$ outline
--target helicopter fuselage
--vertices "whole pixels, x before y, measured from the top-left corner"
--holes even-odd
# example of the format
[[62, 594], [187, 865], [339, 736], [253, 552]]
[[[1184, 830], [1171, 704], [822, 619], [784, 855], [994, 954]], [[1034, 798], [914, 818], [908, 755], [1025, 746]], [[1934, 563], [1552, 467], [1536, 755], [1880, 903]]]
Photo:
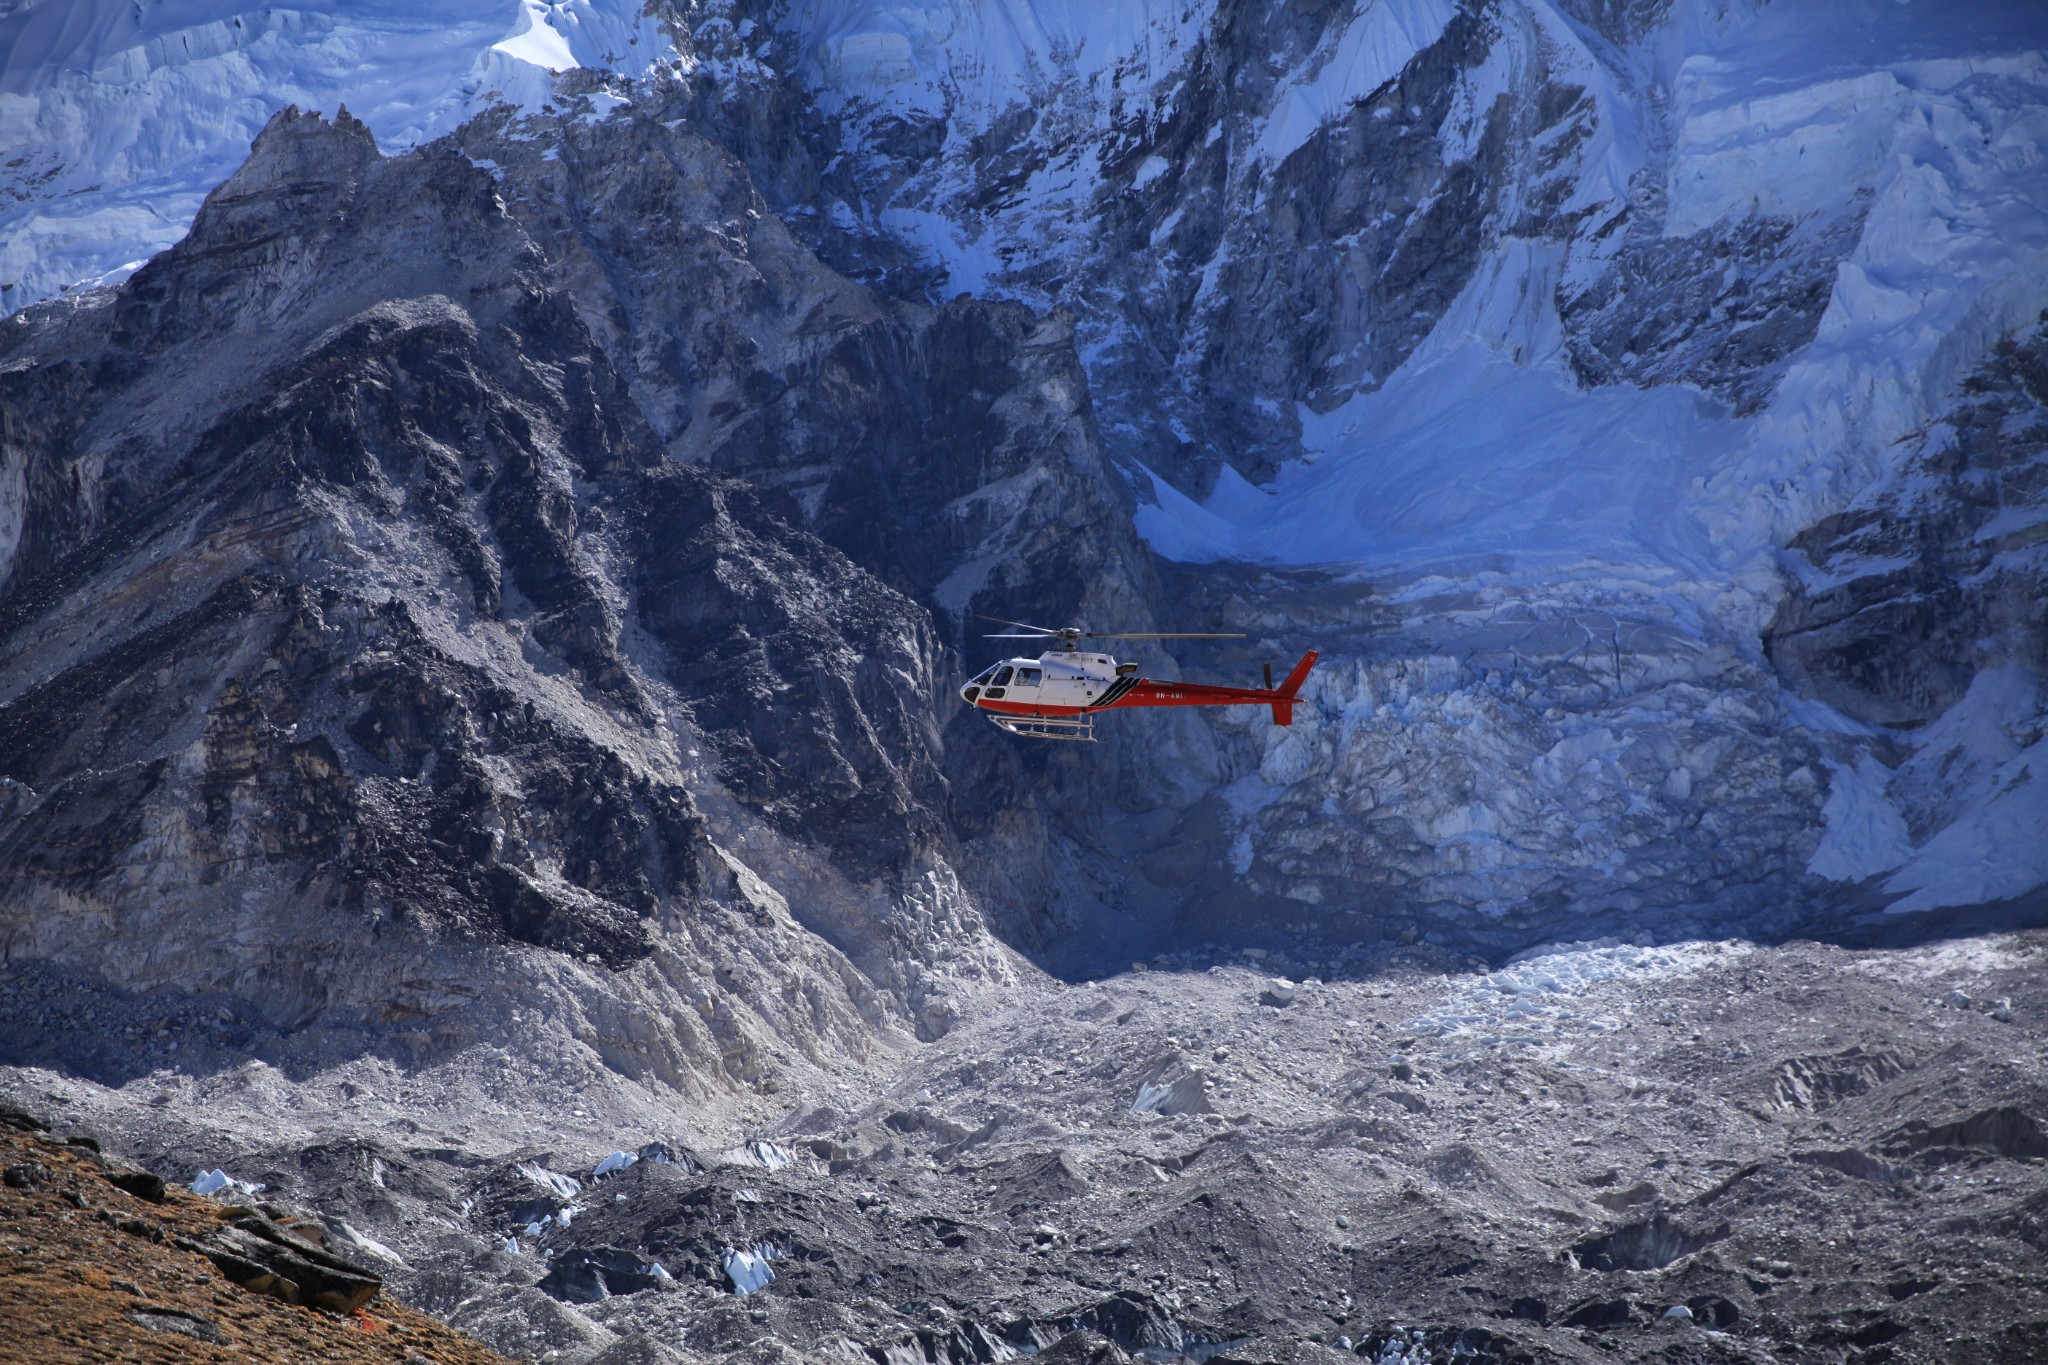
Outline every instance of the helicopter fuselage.
[[1136, 676], [1136, 664], [1120, 664], [1107, 654], [1054, 649], [1036, 658], [1012, 658], [990, 666], [961, 688], [962, 699], [1014, 733], [1030, 733], [1005, 719], [1074, 723], [1097, 712], [1120, 708], [1265, 704], [1272, 708], [1275, 724], [1290, 725], [1296, 693], [1319, 655], [1308, 652], [1280, 688], [1239, 688], [1146, 679]]

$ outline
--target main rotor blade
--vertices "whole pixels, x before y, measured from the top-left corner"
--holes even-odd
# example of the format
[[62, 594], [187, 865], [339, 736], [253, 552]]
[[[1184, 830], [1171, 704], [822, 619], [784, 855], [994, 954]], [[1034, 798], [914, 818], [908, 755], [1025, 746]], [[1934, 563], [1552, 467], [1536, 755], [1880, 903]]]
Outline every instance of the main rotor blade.
[[977, 612], [977, 618], [1013, 626], [1036, 634], [1024, 636], [1005, 633], [987, 635], [983, 638], [1061, 638], [1070, 635], [1080, 638], [1113, 639], [1237, 639], [1248, 638], [1242, 633], [1185, 633], [1080, 631], [1040, 627], [1032, 624]]
[[985, 614], [976, 614], [982, 619], [1019, 627], [1029, 630], [1036, 631], [1046, 635], [1059, 635], [1059, 631], [1005, 618], [1000, 618]]

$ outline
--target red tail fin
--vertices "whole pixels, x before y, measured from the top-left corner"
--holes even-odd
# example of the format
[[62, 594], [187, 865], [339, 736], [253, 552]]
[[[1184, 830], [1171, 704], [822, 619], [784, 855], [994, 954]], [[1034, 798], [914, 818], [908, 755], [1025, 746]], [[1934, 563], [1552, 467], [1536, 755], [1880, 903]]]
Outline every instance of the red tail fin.
[[1294, 699], [1319, 657], [1319, 652], [1309, 651], [1286, 677], [1278, 690], [1280, 699], [1271, 703], [1274, 724], [1281, 726], [1291, 726]]

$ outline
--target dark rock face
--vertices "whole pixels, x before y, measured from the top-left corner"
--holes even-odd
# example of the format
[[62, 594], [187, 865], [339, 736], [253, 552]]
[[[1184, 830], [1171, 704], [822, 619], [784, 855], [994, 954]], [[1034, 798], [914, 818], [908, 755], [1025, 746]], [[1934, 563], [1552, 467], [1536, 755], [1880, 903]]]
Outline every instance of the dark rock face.
[[877, 872], [897, 865], [942, 838], [946, 793], [934, 707], [940, 682], [931, 624], [831, 550], [774, 518], [745, 485], [716, 483], [687, 468], [671, 467], [648, 479], [638, 517], [640, 623], [667, 651], [668, 673], [720, 755], [719, 777], [731, 792], [792, 836], [816, 836]]
[[1766, 404], [1789, 358], [1813, 339], [1833, 289], [1835, 264], [1853, 247], [1862, 227], [1862, 213], [1851, 212], [1827, 221], [1801, 222], [1755, 216], [1678, 238], [1648, 236], [1628, 242], [1583, 290], [1559, 301], [1570, 360], [1581, 381], [1590, 384], [1626, 382], [1642, 386], [1680, 382], [1693, 384], [1727, 400], [1739, 416], [1754, 413]]
[[2048, 673], [2048, 580], [2039, 549], [2048, 521], [2048, 325], [2039, 325], [2002, 344], [1968, 380], [1946, 419], [1920, 436], [1917, 453], [1890, 479], [1794, 538], [1794, 587], [1765, 634], [1772, 659], [1793, 684], [1862, 720], [1898, 727], [1924, 724], [1959, 702], [1979, 672], [2013, 663], [2037, 675]]
[[522, 191], [508, 209], [546, 250], [549, 276], [572, 295], [672, 459], [734, 475], [789, 497], [811, 529], [881, 579], [941, 611], [956, 645], [970, 610], [1032, 610], [1057, 619], [1143, 619], [1152, 592], [1149, 562], [1128, 522], [1129, 497], [1104, 458], [1067, 314], [1041, 318], [1017, 304], [964, 300], [933, 307], [896, 300], [836, 274], [799, 242], [733, 155], [695, 130], [699, 105], [678, 93], [671, 104], [597, 123], [484, 117], [457, 135], [466, 151], [496, 163]]
[[1631, 42], [1650, 33], [1667, 18], [1673, 8], [1672, 0], [1563, 0], [1559, 8], [1605, 38], [1618, 44]]
[[[544, 249], [548, 278], [573, 297], [671, 460], [747, 479], [771, 505], [934, 613], [938, 638], [978, 665], [1003, 645], [982, 643], [976, 613], [1141, 630], [1151, 627], [1157, 580], [1130, 520], [1131, 493], [1106, 456], [1077, 349], [1073, 314], [963, 298], [934, 306], [893, 297], [829, 271], [775, 212], [754, 179], [800, 184], [803, 152], [786, 138], [754, 147], [749, 168], [704, 135], [716, 130], [748, 147], [751, 134], [728, 127], [733, 112], [686, 89], [609, 120], [480, 118], [458, 140], [520, 189], [507, 209]], [[821, 793], [861, 764], [903, 767], [914, 800], [852, 803], [869, 822], [839, 845], [853, 862], [939, 820], [964, 842], [966, 884], [1007, 942], [1040, 956], [1064, 932], [1053, 925], [1108, 880], [1083, 846], [1107, 799], [1136, 806], [1158, 787], [1139, 757], [1142, 736], [1110, 735], [1108, 776], [1046, 781], [1057, 761], [990, 738], [983, 721], [956, 708], [949, 687], [933, 690], [922, 715], [897, 714], [867, 756], [832, 754], [803, 732], [811, 705], [734, 703], [700, 716], [739, 723], [753, 737], [721, 772], [743, 799], [778, 804], [778, 820], [824, 828], [808, 797], [770, 794], [759, 754], [782, 753]], [[826, 669], [789, 696], [830, 699], [855, 668]], [[943, 725], [950, 735], [941, 783], [923, 760]], [[676, 668], [709, 676], [724, 666], [714, 655], [695, 662], [671, 652]], [[712, 576], [744, 594], [751, 570]], [[919, 727], [930, 732], [907, 750], [891, 737]], [[647, 589], [664, 613], [674, 594]], [[826, 931], [851, 951], [852, 936], [835, 928]]]
[[[1362, 387], [1374, 387], [1418, 345], [1470, 278], [1499, 224], [1490, 221], [1512, 183], [1507, 142], [1516, 120], [1510, 101], [1502, 97], [1483, 111], [1469, 156], [1446, 152], [1447, 126], [1463, 75], [1485, 61], [1499, 33], [1491, 19], [1460, 12], [1443, 35], [1382, 88], [1315, 132], [1256, 188], [1267, 209], [1241, 225], [1204, 319], [1200, 373], [1245, 395], [1288, 393], [1324, 411]], [[1238, 414], [1236, 448], [1257, 449], [1266, 434], [1250, 410]]]
[[[429, 556], [400, 572], [450, 574], [469, 611], [497, 616], [508, 586], [529, 602], [531, 636], [594, 694], [644, 712], [620, 664], [616, 623], [569, 539], [576, 515], [565, 477], [601, 478], [645, 463], [587, 390], [588, 353], [573, 355], [574, 317], [540, 294], [504, 300], [518, 360], [481, 343], [471, 319], [432, 304], [353, 317], [266, 377], [265, 389], [220, 415], [183, 451], [143, 452], [106, 498], [53, 498], [32, 505], [28, 520], [44, 532], [12, 565], [13, 637], [35, 648], [48, 621], [23, 618], [35, 604], [96, 587], [117, 597], [108, 568], [135, 574], [139, 556], [191, 606], [158, 623], [159, 601], [136, 602], [130, 633], [13, 699], [7, 710], [8, 776], [50, 796], [9, 833], [28, 870], [66, 812], [93, 801], [121, 821], [177, 783], [165, 761], [128, 763], [169, 711], [198, 733], [192, 837], [209, 863], [279, 863], [327, 881], [358, 911], [402, 893], [403, 915], [429, 929], [544, 940], [622, 961], [646, 951], [636, 923], [658, 893], [686, 889], [697, 868], [688, 798], [662, 797], [589, 751], [534, 774], [561, 799], [527, 804], [504, 834], [515, 850], [538, 837], [563, 846], [562, 879], [597, 898], [585, 905], [537, 889], [518, 859], [492, 856], [493, 784], [482, 761], [550, 738], [547, 725], [479, 670], [437, 647], [407, 603], [290, 563], [304, 551], [347, 551], [347, 516], [396, 519], [416, 509]], [[114, 308], [112, 345], [145, 350], [228, 321], [191, 318], [182, 297], [209, 294], [196, 275], [236, 284], [259, 276], [270, 251], [290, 268], [380, 269], [339, 244], [276, 244], [308, 214], [277, 202], [265, 155], [338, 162], [342, 183], [292, 181], [293, 196], [374, 197], [400, 188], [361, 183], [387, 173], [359, 132], [300, 119], [280, 125], [246, 171], [218, 195], [187, 246], [144, 273]], [[442, 157], [424, 168], [447, 206], [488, 234], [487, 184]], [[132, 841], [106, 837], [47, 871], [74, 884], [108, 872]], [[48, 459], [87, 455], [96, 431], [61, 432]], [[571, 800], [578, 786], [608, 786], [621, 798], [614, 814]], [[80, 769], [111, 773], [89, 794], [65, 780]], [[550, 395], [537, 367], [560, 368], [562, 387]], [[103, 382], [91, 386], [94, 407], [120, 401]], [[607, 857], [649, 843], [652, 859]], [[206, 553], [238, 540], [226, 563]], [[580, 456], [567, 466], [542, 441]], [[513, 234], [498, 232], [501, 261]]]
[[1627, 1226], [1576, 1245], [1571, 1249], [1582, 1265], [1595, 1271], [1645, 1271], [1662, 1269], [1728, 1235], [1726, 1224], [1713, 1231], [1693, 1232], [1661, 1215], [1646, 1222]]
[[572, 1303], [594, 1303], [616, 1294], [627, 1294], [659, 1288], [665, 1280], [651, 1273], [651, 1263], [630, 1252], [614, 1248], [582, 1249], [578, 1248], [552, 1262], [548, 1273], [538, 1285], [545, 1293]]
[[129, 1194], [150, 1203], [163, 1203], [166, 1197], [166, 1185], [162, 1177], [150, 1172], [131, 1170], [110, 1171], [107, 1175], [109, 1183]]

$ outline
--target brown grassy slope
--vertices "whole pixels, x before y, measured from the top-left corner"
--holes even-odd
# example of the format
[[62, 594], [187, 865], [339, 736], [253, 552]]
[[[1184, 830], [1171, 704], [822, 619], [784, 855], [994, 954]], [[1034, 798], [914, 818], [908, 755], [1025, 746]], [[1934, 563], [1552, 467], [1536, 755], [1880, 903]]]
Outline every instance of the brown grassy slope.
[[69, 1365], [73, 1362], [162, 1362], [180, 1365], [288, 1365], [315, 1361], [394, 1365], [505, 1365], [505, 1358], [447, 1326], [380, 1294], [364, 1311], [347, 1315], [300, 1307], [242, 1289], [221, 1275], [203, 1255], [177, 1248], [175, 1238], [200, 1239], [222, 1222], [224, 1205], [173, 1188], [158, 1205], [115, 1188], [106, 1178], [116, 1168], [101, 1164], [89, 1153], [48, 1137], [0, 1128], [0, 1169], [34, 1164], [40, 1188], [0, 1187], [0, 1361], [10, 1365]]

